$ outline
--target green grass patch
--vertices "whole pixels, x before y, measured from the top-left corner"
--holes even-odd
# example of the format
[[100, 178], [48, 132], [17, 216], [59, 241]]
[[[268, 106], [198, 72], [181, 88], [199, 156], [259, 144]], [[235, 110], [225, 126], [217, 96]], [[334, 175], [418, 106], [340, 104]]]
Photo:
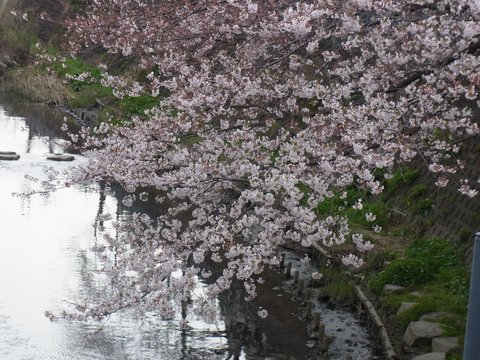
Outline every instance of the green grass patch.
[[145, 115], [145, 111], [160, 105], [160, 99], [157, 97], [153, 97], [153, 96], [145, 94], [137, 97], [126, 96], [121, 99], [119, 103], [119, 107], [125, 115]]
[[71, 104], [72, 107], [81, 108], [89, 108], [97, 104], [97, 99], [104, 99], [108, 97], [113, 97], [112, 90], [99, 84], [91, 84], [83, 86], [79, 91], [73, 92]]
[[425, 284], [431, 281], [445, 269], [456, 269], [461, 268], [461, 260], [452, 243], [446, 240], [435, 238], [421, 239], [414, 241], [406, 250], [405, 258], [393, 260], [391, 264], [384, 270], [377, 274], [370, 282], [370, 287], [378, 292], [382, 289], [385, 284], [394, 284], [404, 286], [408, 286]]
[[[388, 204], [380, 199], [369, 200], [369, 199], [363, 201], [363, 208], [359, 210], [352, 207], [359, 199], [365, 199], [366, 192], [355, 187], [351, 187], [346, 190], [346, 194], [338, 194], [318, 204], [314, 210], [317, 216], [322, 217], [333, 215], [345, 216], [349, 219], [350, 225], [354, 228], [356, 227], [371, 230], [374, 223], [375, 224], [383, 227], [387, 224], [388, 210]], [[376, 217], [375, 221], [371, 222], [366, 219], [366, 215], [370, 213], [374, 214]]]
[[17, 51], [22, 51], [27, 55], [33, 53], [35, 44], [38, 42], [38, 37], [30, 31], [24, 29], [24, 28], [20, 26], [18, 27], [6, 27], [2, 29], [2, 38], [5, 43], [11, 48]]
[[383, 183], [384, 188], [383, 195], [385, 199], [391, 198], [401, 187], [407, 186], [411, 184], [418, 178], [419, 174], [419, 169], [412, 169], [408, 168], [406, 169], [401, 169], [395, 172], [390, 179], [386, 179]]
[[[362, 210], [357, 210], [350, 206], [346, 208], [343, 212], [348, 218], [350, 222], [352, 228], [358, 227], [366, 229], [371, 230], [373, 223], [384, 228], [387, 224], [387, 219], [389, 210], [388, 206], [385, 202], [381, 201], [365, 201]], [[366, 219], [366, 215], [370, 213], [374, 214], [376, 217], [375, 221], [371, 222]]]
[[416, 296], [408, 294], [397, 295], [387, 295], [382, 301], [383, 305], [394, 310], [398, 309], [402, 302], [413, 302], [418, 304], [397, 316], [396, 319], [401, 326], [407, 327], [410, 322], [419, 320], [421, 316], [428, 313], [437, 312], [444, 313], [445, 315], [436, 320], [446, 326], [444, 336], [462, 336], [465, 330], [467, 311], [467, 304], [464, 299], [448, 292], [444, 287], [439, 284], [433, 284], [423, 288], [420, 296]]
[[392, 284], [404, 286], [423, 284], [433, 279], [433, 275], [430, 271], [430, 265], [426, 262], [416, 258], [414, 259], [399, 259], [395, 260], [384, 270], [379, 273], [370, 283], [370, 287], [378, 292], [387, 284]]
[[325, 199], [324, 201], [317, 205], [315, 209], [315, 213], [319, 216], [325, 216], [338, 214], [343, 211], [348, 207], [352, 207], [358, 199], [364, 198], [365, 192], [361, 191], [357, 188], [352, 186], [346, 189], [344, 194], [343, 192], [334, 195], [333, 197]]
[[[102, 77], [102, 71], [98, 68], [91, 65], [79, 58], [68, 58], [63, 61], [59, 61], [53, 64], [52, 63], [52, 67], [59, 76], [64, 77], [68, 75], [77, 76], [84, 73], [88, 73], [95, 81], [100, 81]], [[79, 82], [79, 85], [83, 83], [84, 82]]]
[[[102, 119], [109, 119], [111, 123], [116, 122], [120, 124], [124, 121], [120, 120], [133, 115], [143, 116], [147, 110], [160, 105], [160, 98], [145, 94], [136, 97], [130, 96], [126, 96], [120, 99], [113, 96], [113, 89], [101, 85], [102, 71], [100, 68], [91, 65], [79, 58], [68, 58], [62, 61], [59, 61], [51, 65], [52, 69], [56, 72], [58, 76], [68, 80], [69, 87], [72, 91], [73, 95], [71, 106], [78, 108], [88, 108], [96, 105], [98, 99], [107, 104], [110, 108]], [[73, 79], [70, 77], [77, 77], [82, 74], [89, 74], [85, 79]], [[110, 119], [118, 119], [115, 122]]]
[[[102, 78], [102, 71], [98, 68], [89, 64], [80, 58], [68, 58], [62, 61], [58, 61], [50, 65], [51, 67], [59, 77], [67, 80], [69, 89], [71, 90], [72, 98], [70, 105], [76, 108], [89, 108], [97, 104], [97, 99], [103, 100], [107, 98], [112, 99], [113, 97], [113, 92], [110, 88], [103, 86], [100, 82]], [[77, 77], [82, 74], [88, 74], [89, 76], [85, 79], [73, 79], [70, 77]]]
[[426, 263], [430, 265], [431, 270], [436, 273], [442, 268], [460, 266], [461, 262], [460, 258], [456, 251], [455, 246], [450, 241], [434, 237], [426, 238], [427, 239], [422, 238], [415, 240], [406, 250], [406, 256], [409, 258], [423, 259]]

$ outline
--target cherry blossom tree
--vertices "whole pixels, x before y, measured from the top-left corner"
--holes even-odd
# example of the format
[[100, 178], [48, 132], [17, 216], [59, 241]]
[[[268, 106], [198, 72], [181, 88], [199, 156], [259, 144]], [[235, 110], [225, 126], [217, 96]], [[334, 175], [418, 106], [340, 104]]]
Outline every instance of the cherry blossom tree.
[[[107, 239], [106, 253], [114, 247], [118, 255], [116, 264], [106, 269], [115, 279], [117, 288], [111, 302], [81, 307], [82, 316], [100, 317], [127, 306], [138, 305], [170, 315], [173, 296], [187, 297], [199, 276], [210, 280], [207, 295], [210, 300], [228, 288], [234, 278], [243, 282], [249, 298], [256, 296], [256, 285], [263, 282], [261, 275], [269, 265], [278, 263], [277, 252], [281, 245], [291, 241], [307, 248], [314, 244], [329, 247], [351, 242], [356, 250], [341, 257], [345, 265], [362, 266], [361, 254], [373, 246], [360, 235], [351, 233], [347, 219], [337, 215], [321, 217], [316, 211], [317, 205], [353, 186], [375, 195], [383, 192], [382, 180], [389, 177], [398, 165], [420, 158], [437, 178], [437, 186], [455, 186], [468, 197], [477, 195], [477, 179], [465, 175], [469, 165], [461, 146], [478, 136], [480, 70], [480, 1], [459, 0], [313, 0], [309, 1], [281, 0], [93, 0], [84, 14], [68, 22], [71, 50], [77, 54], [97, 47], [135, 59], [136, 67], [149, 75], [141, 82], [104, 73], [103, 83], [114, 88], [117, 97], [167, 94], [158, 106], [141, 117], [127, 118], [121, 127], [102, 123], [92, 133], [85, 129], [80, 135], [85, 154], [90, 158], [89, 165], [71, 174], [69, 181], [120, 183], [129, 194], [122, 201], [127, 205], [154, 197], [163, 213], [157, 220], [137, 214], [118, 239]], [[212, 261], [223, 264], [223, 273], [211, 273], [207, 264]], [[183, 275], [167, 286], [171, 272], [181, 270]], [[368, 213], [367, 217], [376, 231], [375, 214]], [[361, 210], [361, 198], [354, 206]]]

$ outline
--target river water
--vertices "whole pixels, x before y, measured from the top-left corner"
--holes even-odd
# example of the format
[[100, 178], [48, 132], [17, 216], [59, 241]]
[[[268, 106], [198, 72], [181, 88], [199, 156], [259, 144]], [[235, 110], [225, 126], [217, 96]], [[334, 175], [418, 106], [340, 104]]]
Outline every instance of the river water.
[[[246, 303], [240, 294], [232, 293], [219, 300], [217, 319], [215, 323], [208, 323], [192, 311], [187, 314], [191, 330], [182, 331], [177, 320], [163, 321], [154, 314], [139, 315], [134, 309], [121, 311], [103, 322], [76, 322], [62, 321], [50, 322], [44, 315], [44, 311], [61, 311], [68, 302], [87, 295], [101, 296], [96, 286], [103, 280], [94, 272], [99, 262], [94, 253], [90, 251], [101, 231], [114, 231], [112, 227], [94, 222], [100, 212], [108, 211], [128, 220], [128, 214], [114, 196], [102, 194], [98, 189], [75, 187], [68, 188], [46, 195], [37, 195], [27, 198], [12, 196], [12, 193], [24, 193], [39, 185], [24, 176], [44, 177], [45, 168], [52, 166], [57, 170], [67, 169], [72, 163], [49, 162], [45, 156], [62, 150], [52, 140], [61, 136], [62, 115], [44, 106], [31, 104], [10, 93], [0, 91], [0, 151], [14, 151], [22, 156], [19, 161], [0, 161], [0, 360], [59, 360], [186, 359], [307, 359], [305, 326], [294, 317], [295, 304], [273, 304], [274, 309], [265, 321], [256, 316], [257, 304]], [[76, 154], [75, 166], [87, 161]], [[270, 303], [277, 301], [267, 294], [263, 296]]]

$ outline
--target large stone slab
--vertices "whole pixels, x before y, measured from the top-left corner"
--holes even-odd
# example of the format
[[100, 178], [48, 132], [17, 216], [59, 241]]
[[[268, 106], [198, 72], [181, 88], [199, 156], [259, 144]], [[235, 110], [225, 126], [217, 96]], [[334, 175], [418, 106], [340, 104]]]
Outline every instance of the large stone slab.
[[0, 151], [0, 160], [5, 160], [9, 161], [16, 160], [20, 159], [20, 155], [16, 154], [18, 153], [7, 151]]
[[411, 359], [414, 360], [446, 360], [446, 353], [444, 352], [430, 352], [432, 353], [428, 353], [417, 356]]
[[66, 154], [55, 154], [50, 156], [49, 157], [48, 155], [47, 160], [58, 161], [71, 161], [75, 160], [74, 156]]
[[435, 352], [444, 352], [448, 353], [458, 348], [459, 346], [459, 341], [458, 337], [438, 337], [440, 338], [436, 338], [432, 339], [432, 350]]
[[404, 343], [409, 346], [414, 346], [425, 345], [429, 344], [432, 338], [440, 336], [443, 332], [443, 328], [441, 324], [430, 322], [423, 320], [418, 321], [410, 323], [405, 332], [403, 338]]

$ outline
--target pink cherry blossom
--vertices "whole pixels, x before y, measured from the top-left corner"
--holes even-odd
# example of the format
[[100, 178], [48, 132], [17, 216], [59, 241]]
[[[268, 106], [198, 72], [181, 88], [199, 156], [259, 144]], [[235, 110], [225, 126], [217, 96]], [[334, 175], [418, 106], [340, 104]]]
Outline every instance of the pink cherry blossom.
[[[117, 285], [110, 302], [77, 309], [84, 316], [98, 318], [128, 306], [139, 305], [160, 311], [165, 317], [172, 317], [172, 301], [192, 289], [199, 276], [210, 277], [204, 310], [208, 312], [215, 295], [228, 289], [232, 281], [242, 281], [249, 300], [255, 296], [259, 278], [268, 265], [278, 263], [278, 248], [289, 241], [308, 248], [313, 244], [334, 247], [352, 239], [346, 218], [339, 216], [319, 217], [314, 208], [338, 195], [344, 199], [348, 187], [360, 188], [368, 195], [383, 192], [382, 181], [414, 159], [420, 159], [438, 177], [437, 186], [459, 186], [460, 192], [470, 197], [478, 195], [467, 175], [471, 159], [462, 151], [463, 145], [477, 138], [480, 131], [473, 114], [479, 112], [479, 35], [480, 8], [477, 3], [460, 0], [419, 1], [414, 4], [398, 0], [317, 0], [309, 1], [201, 0], [197, 1], [95, 0], [76, 18], [69, 21], [69, 41], [73, 53], [99, 46], [109, 52], [135, 57], [137, 69], [149, 75], [141, 83], [133, 81], [131, 76], [113, 75], [104, 70], [102, 84], [113, 88], [116, 97], [169, 93], [157, 107], [118, 126], [100, 124], [95, 132], [83, 131], [77, 137], [90, 164], [71, 173], [65, 182], [121, 184], [130, 194], [124, 198], [125, 205], [134, 205], [136, 191], [146, 201], [145, 188], [155, 189], [160, 215], [157, 220], [137, 215], [129, 225], [122, 225], [122, 237], [105, 239], [107, 249], [116, 256], [116, 264], [104, 268]], [[364, 263], [357, 253], [343, 256], [344, 265], [358, 267]], [[370, 250], [373, 245], [354, 235], [358, 252]], [[205, 267], [212, 260], [224, 269], [218, 274]], [[179, 270], [183, 276], [167, 285], [167, 279]], [[360, 211], [364, 207], [360, 198], [353, 206]], [[367, 220], [374, 221], [374, 214], [367, 214]]]

